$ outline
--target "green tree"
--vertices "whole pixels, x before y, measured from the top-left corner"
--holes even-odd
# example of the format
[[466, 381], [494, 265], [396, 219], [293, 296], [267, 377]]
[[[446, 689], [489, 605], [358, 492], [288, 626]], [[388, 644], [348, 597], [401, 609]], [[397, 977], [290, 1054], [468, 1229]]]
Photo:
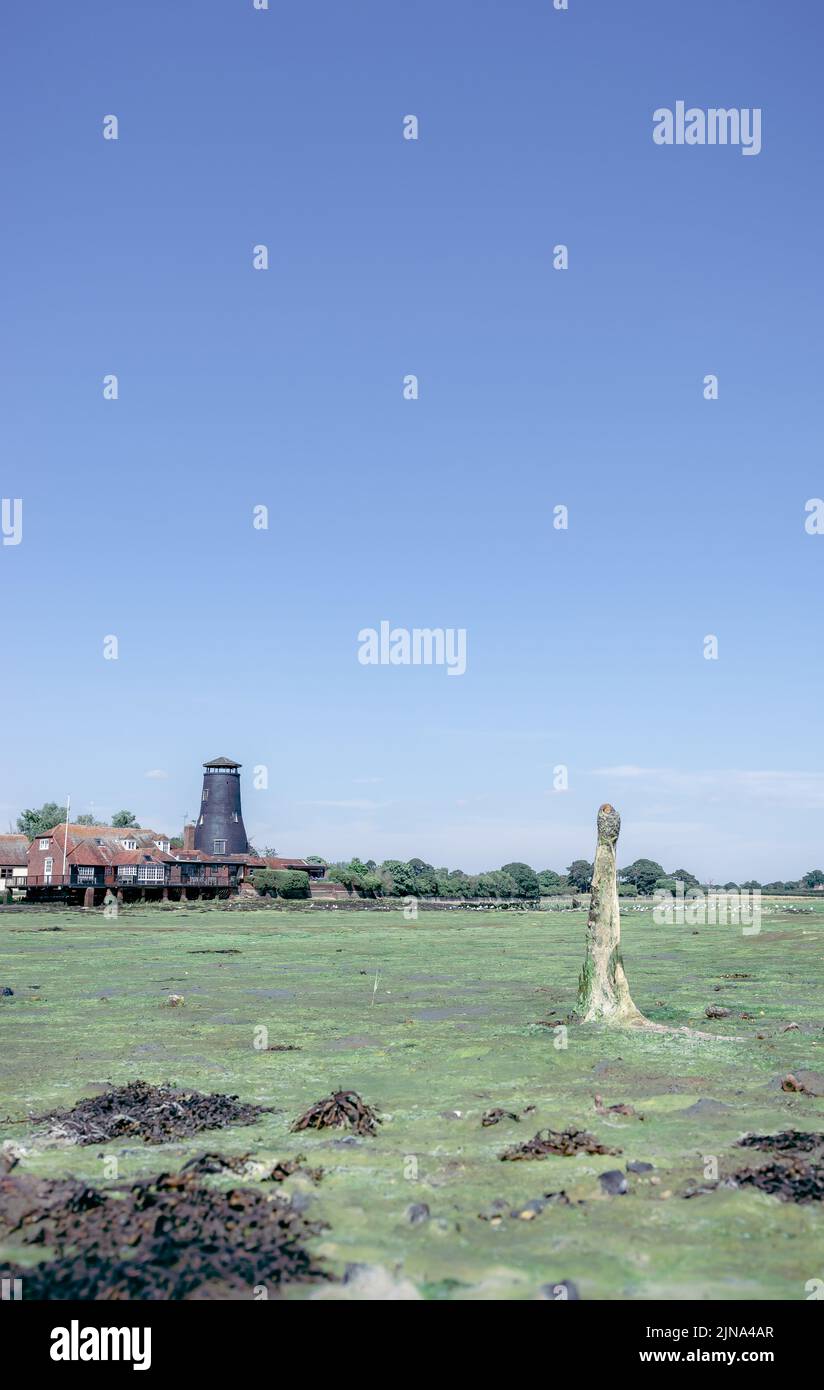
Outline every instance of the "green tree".
[[561, 875], [554, 871], [547, 869], [539, 871], [537, 875], [540, 886], [543, 889], [556, 888], [561, 886], [562, 882]]
[[350, 891], [362, 888], [363, 881], [361, 874], [357, 872], [351, 863], [343, 862], [331, 865], [327, 873], [327, 878], [334, 882], [340, 882]]
[[66, 811], [64, 807], [52, 802], [46, 803], [39, 809], [27, 809], [21, 812], [17, 820], [17, 827], [19, 832], [25, 834], [31, 839], [50, 830], [65, 820]]
[[500, 899], [509, 899], [517, 897], [519, 893], [517, 881], [506, 870], [500, 869], [481, 876], [490, 884], [490, 895]]
[[683, 869], [675, 869], [667, 877], [683, 883], [685, 892], [690, 888], [696, 888], [700, 886], [699, 881], [694, 875]]
[[569, 884], [572, 888], [583, 892], [588, 891], [591, 885], [594, 868], [593, 864], [588, 861], [580, 859], [575, 861], [567, 868], [567, 876]]
[[111, 821], [112, 826], [118, 828], [123, 828], [138, 827], [138, 822], [134, 814], [127, 810], [121, 810], [114, 814]]
[[824, 884], [824, 872], [820, 869], [814, 869], [805, 874], [801, 881], [804, 886], [809, 889], [814, 889], [819, 886]]
[[305, 871], [295, 870], [274, 870], [275, 886], [279, 896], [288, 899], [306, 898], [310, 897], [309, 876]]
[[540, 886], [537, 874], [531, 867], [522, 862], [515, 861], [502, 866], [501, 872], [507, 874], [514, 880], [517, 887], [517, 896], [524, 898], [536, 899], [540, 894]]
[[640, 894], [652, 894], [657, 880], [667, 877], [662, 866], [656, 862], [648, 859], [639, 859], [619, 872], [619, 879], [623, 882], [632, 884]]
[[96, 824], [95, 818], [90, 814], [83, 814], [76, 817], [75, 824], [83, 826], [91, 826]]
[[416, 877], [406, 862], [390, 860], [383, 863], [381, 869], [383, 873], [389, 875], [392, 884], [391, 893], [396, 896], [417, 896]]
[[437, 881], [434, 867], [426, 862], [419, 858], [414, 858], [408, 862], [408, 868], [414, 879], [413, 895], [421, 897], [434, 896], [437, 891]]
[[270, 869], [255, 869], [251, 875], [252, 883], [257, 892], [263, 896], [275, 895], [275, 886], [274, 871]]
[[367, 871], [362, 877], [362, 890], [365, 896], [376, 898], [382, 895], [383, 883], [381, 876], [377, 872]]

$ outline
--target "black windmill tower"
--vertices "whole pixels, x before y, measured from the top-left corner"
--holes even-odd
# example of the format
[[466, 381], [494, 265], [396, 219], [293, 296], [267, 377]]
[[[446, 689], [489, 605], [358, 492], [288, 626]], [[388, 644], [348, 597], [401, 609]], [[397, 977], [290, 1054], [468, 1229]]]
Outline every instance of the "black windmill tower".
[[195, 827], [194, 848], [210, 855], [248, 853], [248, 842], [242, 816], [240, 784], [240, 764], [224, 757], [205, 762], [200, 813]]

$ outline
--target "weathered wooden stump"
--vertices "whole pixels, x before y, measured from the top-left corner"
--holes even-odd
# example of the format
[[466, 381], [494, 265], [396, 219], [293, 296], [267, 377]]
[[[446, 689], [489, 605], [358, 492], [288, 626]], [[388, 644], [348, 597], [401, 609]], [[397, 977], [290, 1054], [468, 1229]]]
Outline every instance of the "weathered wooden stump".
[[597, 820], [597, 838], [587, 931], [585, 961], [579, 978], [578, 1013], [582, 1022], [596, 1021], [637, 1024], [646, 1022], [632, 1001], [624, 970], [620, 949], [620, 914], [617, 881], [616, 846], [621, 824], [620, 815], [608, 802], [599, 808]]

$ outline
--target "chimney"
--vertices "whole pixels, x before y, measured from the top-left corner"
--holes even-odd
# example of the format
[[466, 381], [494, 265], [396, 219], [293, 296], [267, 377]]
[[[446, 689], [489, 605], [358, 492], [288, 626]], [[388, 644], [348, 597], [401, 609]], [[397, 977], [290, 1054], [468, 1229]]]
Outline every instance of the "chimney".
[[183, 828], [183, 850], [189, 852], [194, 851], [194, 847], [195, 826], [192, 824], [186, 824]]

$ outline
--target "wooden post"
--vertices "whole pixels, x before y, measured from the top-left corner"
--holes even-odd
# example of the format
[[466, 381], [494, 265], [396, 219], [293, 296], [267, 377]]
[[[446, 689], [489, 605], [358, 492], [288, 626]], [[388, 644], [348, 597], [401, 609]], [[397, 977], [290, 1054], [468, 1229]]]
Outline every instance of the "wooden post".
[[617, 884], [616, 845], [621, 826], [620, 815], [608, 802], [599, 808], [597, 820], [597, 841], [587, 931], [585, 960], [579, 980], [578, 1013], [582, 1022], [600, 1021], [614, 1023], [642, 1024], [646, 1022], [632, 1001], [624, 970], [620, 949], [620, 913]]

